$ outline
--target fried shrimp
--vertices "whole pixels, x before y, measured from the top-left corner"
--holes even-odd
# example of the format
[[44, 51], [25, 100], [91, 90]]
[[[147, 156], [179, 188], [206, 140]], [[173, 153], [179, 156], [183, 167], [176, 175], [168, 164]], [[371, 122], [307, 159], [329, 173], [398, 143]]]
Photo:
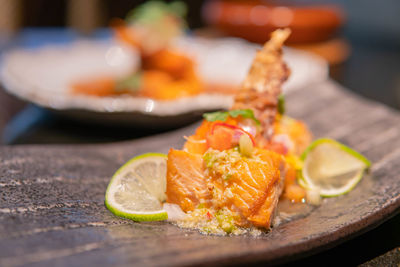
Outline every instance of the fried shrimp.
[[231, 109], [249, 109], [253, 110], [256, 117], [261, 123], [262, 127], [262, 137], [268, 140], [273, 136], [273, 127], [277, 112], [278, 98], [281, 93], [281, 86], [286, 81], [290, 74], [289, 69], [282, 58], [282, 47], [284, 42], [290, 34], [290, 29], [281, 29], [272, 33], [270, 41], [265, 44], [262, 49], [258, 51], [251, 66], [248, 74], [235, 98], [235, 102]]

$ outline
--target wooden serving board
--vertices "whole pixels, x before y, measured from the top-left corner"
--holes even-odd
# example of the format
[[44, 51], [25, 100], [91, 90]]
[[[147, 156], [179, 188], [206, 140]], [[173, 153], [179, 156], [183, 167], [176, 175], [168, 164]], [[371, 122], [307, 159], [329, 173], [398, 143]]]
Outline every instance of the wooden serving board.
[[259, 237], [244, 236], [230, 237], [206, 236], [195, 231], [183, 230], [165, 222], [137, 223], [114, 216], [104, 206], [104, 193], [111, 176], [129, 158], [145, 152], [167, 152], [170, 147], [180, 148], [184, 141], [182, 137], [193, 132], [196, 125], [165, 134], [128, 142], [96, 145], [62, 146], [25, 145], [9, 147], [0, 147], [0, 266], [150, 266], [182, 266], [202, 264], [214, 265], [248, 263], [259, 261], [274, 263], [285, 262], [329, 248], [376, 226], [400, 211], [400, 114], [382, 105], [361, 99], [331, 81], [290, 93], [287, 97], [287, 108], [290, 115], [305, 120], [316, 137], [332, 137], [352, 147], [367, 156], [373, 163], [371, 171], [352, 192], [344, 196], [324, 200], [322, 205], [306, 217], [279, 226]]

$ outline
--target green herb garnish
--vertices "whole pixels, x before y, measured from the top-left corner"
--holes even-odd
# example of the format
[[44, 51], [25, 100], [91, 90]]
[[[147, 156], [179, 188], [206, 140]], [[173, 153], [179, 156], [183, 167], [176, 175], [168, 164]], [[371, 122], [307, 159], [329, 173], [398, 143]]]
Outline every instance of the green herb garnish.
[[218, 121], [226, 121], [229, 115], [228, 112], [224, 112], [216, 111], [218, 112], [204, 113], [203, 116], [206, 120], [211, 122]]
[[210, 122], [219, 121], [226, 121], [229, 116], [235, 118], [239, 116], [243, 118], [248, 118], [253, 120], [258, 124], [260, 124], [259, 120], [254, 116], [254, 112], [250, 109], [237, 109], [239, 110], [221, 111], [208, 113], [204, 113], [203, 116], [207, 121], [212, 121]]
[[279, 95], [278, 100], [278, 110], [279, 114], [283, 115], [285, 112], [285, 99], [284, 95], [280, 94], [282, 95]]
[[255, 118], [253, 110], [249, 109], [241, 109], [239, 110], [231, 110], [228, 112], [230, 116], [235, 118], [239, 116], [242, 116], [244, 118], [249, 118], [254, 120], [258, 123], [260, 122]]
[[142, 82], [142, 74], [139, 72], [137, 72], [132, 75], [120, 80], [116, 82], [115, 91], [119, 92], [124, 91], [128, 91], [135, 92], [139, 90], [141, 86]]
[[167, 3], [160, 1], [148, 1], [128, 13], [126, 20], [130, 23], [134, 22], [135, 23], [143, 23], [145, 24], [159, 22], [167, 16], [172, 16], [183, 20], [187, 12], [187, 8], [185, 3], [180, 1], [176, 1], [171, 3]]

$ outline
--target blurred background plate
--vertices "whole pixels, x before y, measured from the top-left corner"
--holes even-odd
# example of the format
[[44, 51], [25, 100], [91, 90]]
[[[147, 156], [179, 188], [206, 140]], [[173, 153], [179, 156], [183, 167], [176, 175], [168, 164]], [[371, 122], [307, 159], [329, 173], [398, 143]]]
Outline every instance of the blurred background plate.
[[[80, 120], [117, 125], [130, 125], [153, 128], [168, 128], [180, 126], [198, 119], [204, 111], [229, 108], [232, 102], [232, 96], [219, 94], [201, 94], [194, 97], [182, 98], [171, 101], [160, 101], [144, 98], [128, 96], [99, 97], [71, 94], [70, 85], [73, 81], [87, 77], [103, 75], [122, 77], [131, 73], [139, 67], [140, 60], [137, 52], [121, 44], [111, 40], [101, 41], [78, 40], [72, 43], [61, 45], [53, 45], [32, 49], [15, 49], [5, 53], [3, 58], [0, 78], [5, 89], [10, 93], [30, 102], [65, 116]], [[245, 76], [254, 55], [259, 46], [239, 39], [231, 38], [208, 39], [200, 37], [187, 37], [176, 40], [176, 45], [196, 59], [200, 76], [205, 82], [232, 85], [239, 85]], [[328, 73], [328, 68], [324, 60], [305, 52], [287, 48], [285, 52], [285, 57], [292, 72], [290, 79], [285, 85], [284, 91], [297, 90], [309, 85], [326, 80]]]

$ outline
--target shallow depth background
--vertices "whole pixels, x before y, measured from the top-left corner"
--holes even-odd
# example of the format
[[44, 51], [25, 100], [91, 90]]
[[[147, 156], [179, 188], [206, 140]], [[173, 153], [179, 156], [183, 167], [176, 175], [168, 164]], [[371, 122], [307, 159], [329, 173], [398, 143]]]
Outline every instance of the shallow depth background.
[[[396, 109], [400, 109], [400, 1], [396, 0], [377, 1], [373, 0], [313, 0], [302, 0], [282, 1], [274, 0], [275, 4], [295, 4], [304, 5], [328, 3], [341, 6], [347, 14], [346, 24], [337, 32], [337, 37], [346, 40], [352, 50], [347, 60], [332, 66], [330, 70], [331, 77], [346, 87], [364, 96], [384, 103]], [[90, 35], [91, 31], [99, 27], [107, 27], [111, 19], [115, 17], [123, 18], [130, 9], [145, 1], [105, 0], [0, 0], [0, 51], [18, 43], [21, 32], [38, 28], [59, 28], [70, 27], [85, 35]], [[45, 143], [69, 143], [102, 142], [122, 140], [153, 134], [154, 132], [142, 132], [138, 134], [136, 130], [112, 129], [91, 127], [53, 117], [47, 113], [35, 113], [30, 110], [26, 116], [20, 116], [23, 133], [18, 139], [13, 140], [10, 144]], [[400, 235], [399, 231], [400, 217], [398, 215], [376, 229], [368, 233], [328, 251], [295, 264], [319, 266], [323, 263], [327, 266], [334, 266], [345, 262], [349, 265], [368, 264], [365, 266], [392, 266], [393, 262], [385, 264], [384, 260], [373, 259], [391, 250], [389, 259], [400, 263]], [[17, 113], [24, 108], [26, 104], [0, 91], [0, 134], [7, 126]], [[202, 19], [201, 8], [205, 1], [187, 1], [189, 9], [188, 22], [191, 29], [196, 30], [208, 28]], [[34, 128], [26, 121], [36, 117]]]

